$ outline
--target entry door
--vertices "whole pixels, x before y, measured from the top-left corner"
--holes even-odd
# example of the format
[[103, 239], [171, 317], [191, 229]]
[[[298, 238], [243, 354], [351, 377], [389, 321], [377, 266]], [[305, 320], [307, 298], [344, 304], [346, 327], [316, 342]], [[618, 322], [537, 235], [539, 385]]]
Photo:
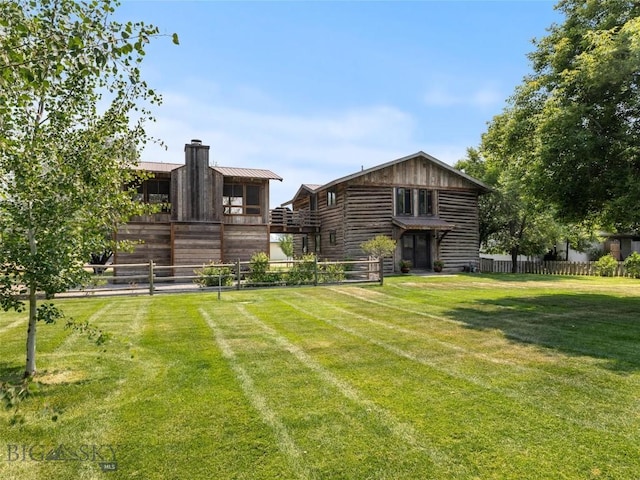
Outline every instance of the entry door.
[[402, 237], [402, 258], [412, 262], [413, 268], [422, 269], [426, 269], [431, 268], [431, 246], [430, 242], [431, 236], [427, 233], [420, 232], [422, 233], [405, 233]]

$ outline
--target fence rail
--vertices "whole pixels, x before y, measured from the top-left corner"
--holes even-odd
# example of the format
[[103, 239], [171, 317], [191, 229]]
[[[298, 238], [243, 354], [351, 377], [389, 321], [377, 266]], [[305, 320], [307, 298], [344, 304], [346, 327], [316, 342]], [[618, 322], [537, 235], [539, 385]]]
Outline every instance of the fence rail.
[[[587, 262], [553, 261], [518, 261], [516, 264], [516, 273], [538, 274], [549, 275], [578, 275], [591, 276], [600, 275], [595, 266], [596, 262], [591, 261]], [[486, 273], [512, 273], [513, 262], [509, 261], [480, 258], [480, 271]], [[628, 275], [622, 261], [618, 263], [611, 276], [618, 276], [623, 277]]]
[[262, 273], [257, 272], [250, 261], [241, 261], [203, 265], [158, 265], [153, 262], [133, 264], [85, 265], [85, 269], [92, 274], [90, 281], [86, 286], [67, 292], [60, 296], [148, 294], [205, 290], [221, 292], [225, 290], [237, 290], [251, 288], [278, 286], [350, 283], [383, 283], [384, 279], [382, 262], [375, 260], [361, 260], [337, 262], [321, 262], [316, 260], [312, 262], [299, 260], [281, 261], [270, 261]]

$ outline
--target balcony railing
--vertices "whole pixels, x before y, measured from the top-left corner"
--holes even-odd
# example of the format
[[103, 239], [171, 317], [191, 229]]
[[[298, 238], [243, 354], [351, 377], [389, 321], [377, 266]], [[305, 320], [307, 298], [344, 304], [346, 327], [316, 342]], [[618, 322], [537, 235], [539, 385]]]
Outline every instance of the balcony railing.
[[299, 231], [307, 230], [308, 231], [316, 229], [321, 225], [316, 211], [302, 210], [294, 211], [283, 208], [277, 208], [270, 211], [270, 223], [273, 231], [279, 230], [283, 232], [300, 230]]

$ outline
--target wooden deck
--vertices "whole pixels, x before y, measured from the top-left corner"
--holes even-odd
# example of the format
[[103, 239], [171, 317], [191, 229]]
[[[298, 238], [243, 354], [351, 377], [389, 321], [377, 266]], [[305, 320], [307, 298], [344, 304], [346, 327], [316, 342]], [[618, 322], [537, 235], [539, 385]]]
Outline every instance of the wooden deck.
[[318, 232], [320, 228], [320, 222], [316, 212], [308, 210], [302, 210], [294, 211], [281, 208], [270, 210], [269, 220], [271, 233], [311, 233]]

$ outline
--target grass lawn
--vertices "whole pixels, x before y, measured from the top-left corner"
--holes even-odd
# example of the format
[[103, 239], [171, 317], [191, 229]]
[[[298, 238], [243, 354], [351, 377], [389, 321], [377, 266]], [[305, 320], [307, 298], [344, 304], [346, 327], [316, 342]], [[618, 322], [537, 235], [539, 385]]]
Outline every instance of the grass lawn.
[[[38, 391], [15, 411], [0, 411], [0, 479], [439, 479], [640, 479], [640, 280], [612, 278], [491, 275], [389, 277], [383, 286], [341, 286], [223, 292], [220, 302], [215, 293], [59, 300], [58, 305], [76, 320], [88, 320], [113, 336], [102, 348], [59, 324], [38, 326]], [[0, 313], [0, 380], [16, 380], [23, 370], [27, 320], [15, 313]], [[117, 471], [101, 471], [103, 462], [116, 462]]]

